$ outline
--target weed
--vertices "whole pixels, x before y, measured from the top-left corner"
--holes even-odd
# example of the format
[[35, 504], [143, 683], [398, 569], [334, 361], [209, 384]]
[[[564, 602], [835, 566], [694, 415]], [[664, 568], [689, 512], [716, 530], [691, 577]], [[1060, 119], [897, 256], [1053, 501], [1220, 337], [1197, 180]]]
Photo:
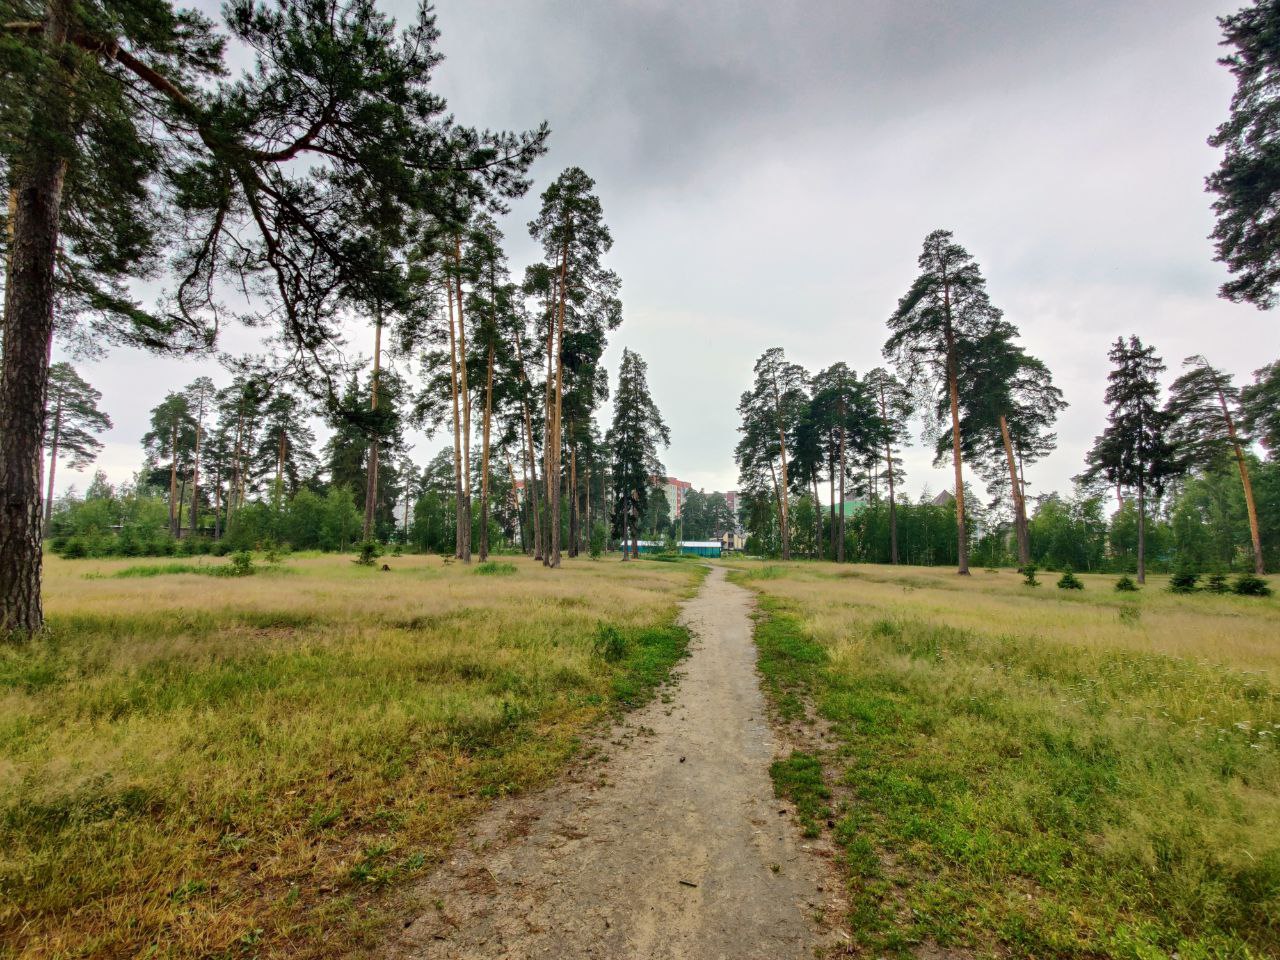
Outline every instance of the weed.
[[621, 660], [626, 654], [626, 642], [620, 630], [615, 625], [603, 623], [597, 626], [594, 642], [594, 649], [597, 655], [609, 662], [615, 663]]

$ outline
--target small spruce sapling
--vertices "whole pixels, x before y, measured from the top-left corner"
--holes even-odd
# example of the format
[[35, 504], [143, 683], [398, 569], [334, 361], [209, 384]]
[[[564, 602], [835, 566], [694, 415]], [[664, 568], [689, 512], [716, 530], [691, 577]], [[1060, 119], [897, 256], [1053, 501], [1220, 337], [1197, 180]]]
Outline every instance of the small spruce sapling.
[[1116, 582], [1114, 588], [1118, 592], [1137, 592], [1139, 588], [1132, 578], [1127, 574], [1123, 574]]
[[358, 556], [352, 561], [359, 565], [370, 567], [374, 566], [376, 560], [381, 554], [381, 546], [376, 540], [370, 539], [360, 543], [358, 547]]
[[1216, 571], [1208, 576], [1206, 583], [1206, 590], [1215, 594], [1224, 594], [1230, 591], [1230, 587], [1226, 575], [1220, 571]]
[[1267, 581], [1255, 574], [1246, 572], [1237, 576], [1231, 587], [1233, 593], [1238, 595], [1264, 597], [1270, 596], [1273, 592]]
[[1083, 590], [1085, 585], [1076, 577], [1070, 566], [1064, 568], [1062, 575], [1057, 583], [1057, 588], [1065, 590]]
[[1188, 564], [1184, 561], [1171, 576], [1168, 588], [1170, 592], [1185, 594], [1194, 593], [1197, 589], [1197, 584], [1200, 578], [1198, 573]]
[[1024, 576], [1024, 585], [1033, 587], [1041, 585], [1036, 578], [1037, 568], [1034, 564], [1029, 564], [1022, 567], [1019, 571]]
[[589, 555], [591, 559], [596, 560], [600, 559], [604, 551], [607, 538], [607, 527], [603, 521], [597, 521], [592, 527], [589, 546]]

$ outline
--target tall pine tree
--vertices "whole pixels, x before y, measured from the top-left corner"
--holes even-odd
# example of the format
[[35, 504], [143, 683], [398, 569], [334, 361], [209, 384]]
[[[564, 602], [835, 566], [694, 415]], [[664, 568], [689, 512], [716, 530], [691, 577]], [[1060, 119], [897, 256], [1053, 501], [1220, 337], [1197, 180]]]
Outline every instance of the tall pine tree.
[[111, 418], [96, 407], [102, 394], [80, 377], [69, 363], [61, 362], [50, 366], [48, 404], [45, 419], [45, 434], [49, 447], [48, 471], [46, 482], [45, 521], [46, 527], [52, 514], [56, 466], [60, 455], [67, 458], [70, 469], [80, 470], [92, 463], [103, 446], [97, 435], [112, 428]]

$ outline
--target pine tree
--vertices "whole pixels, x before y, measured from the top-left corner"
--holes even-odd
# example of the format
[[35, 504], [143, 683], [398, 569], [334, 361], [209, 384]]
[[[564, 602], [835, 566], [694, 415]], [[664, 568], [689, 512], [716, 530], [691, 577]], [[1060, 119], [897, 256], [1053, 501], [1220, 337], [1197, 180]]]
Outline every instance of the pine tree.
[[[6, 506], [0, 547], [0, 632], [22, 637], [42, 628], [39, 465], [55, 299], [87, 314], [95, 340], [125, 341], [148, 349], [185, 351], [212, 347], [223, 315], [216, 301], [222, 276], [271, 293], [274, 310], [254, 308], [252, 316], [278, 315], [286, 343], [330, 373], [339, 332], [337, 301], [357, 296], [360, 279], [380, 271], [404, 232], [405, 211], [427, 207], [444, 193], [517, 195], [525, 189], [528, 164], [545, 149], [546, 127], [523, 135], [483, 134], [458, 124], [430, 88], [438, 34], [427, 4], [403, 31], [365, 0], [321, 4], [231, 2], [226, 8], [227, 30], [253, 60], [242, 74], [219, 82], [226, 42], [203, 16], [158, 0], [142, 9], [92, 1], [46, 0], [29, 4], [30, 15], [0, 24], [0, 161], [12, 204], [5, 226], [7, 270], [0, 377], [0, 502]], [[167, 255], [177, 281], [161, 310], [147, 311], [131, 300], [126, 281], [151, 273]], [[372, 225], [353, 242], [352, 223]]]
[[286, 387], [278, 387], [260, 408], [257, 434], [261, 437], [252, 452], [252, 474], [259, 489], [268, 491], [272, 501], [290, 499], [298, 493], [304, 481], [316, 474], [320, 465], [316, 452], [316, 437], [308, 422], [308, 415], [304, 401]]
[[604, 222], [601, 204], [593, 192], [595, 183], [581, 168], [569, 167], [543, 193], [540, 214], [529, 223], [529, 234], [541, 244], [551, 285], [545, 304], [546, 335], [545, 458], [546, 498], [550, 508], [547, 518], [550, 536], [543, 562], [553, 567], [561, 565], [561, 481], [567, 336], [590, 336], [603, 342], [605, 331], [615, 329], [622, 319], [617, 276], [602, 266], [601, 258], [612, 247], [612, 237]]
[[1265, 572], [1258, 516], [1244, 445], [1248, 439], [1242, 437], [1237, 427], [1240, 393], [1225, 373], [1211, 366], [1202, 354], [1184, 359], [1185, 371], [1171, 386], [1165, 409], [1170, 421], [1170, 437], [1182, 469], [1198, 468], [1206, 469], [1222, 462], [1228, 455], [1234, 459], [1239, 473], [1250, 530], [1255, 572], [1260, 575]]
[[612, 492], [615, 518], [623, 549], [623, 560], [627, 559], [629, 537], [632, 555], [638, 557], [638, 528], [648, 508], [652, 478], [665, 473], [657, 449], [670, 443], [670, 433], [652, 397], [647, 381], [647, 363], [636, 353], [625, 347], [620, 364], [611, 426], [606, 437], [611, 457]]
[[204, 422], [215, 400], [216, 389], [211, 379], [207, 377], [199, 377], [185, 388], [188, 406], [194, 426], [194, 441], [191, 478], [192, 489], [191, 494], [190, 533], [193, 537], [198, 532], [200, 475], [201, 457], [205, 431]]
[[788, 445], [794, 439], [808, 405], [809, 376], [802, 367], [787, 361], [783, 349], [775, 347], [765, 351], [754, 364], [755, 382], [741, 397], [737, 408], [742, 420], [739, 430], [744, 434], [736, 453], [743, 488], [758, 491], [764, 476], [762, 468], [767, 467], [779, 513], [779, 530], [782, 559], [791, 559], [790, 492]]
[[878, 453], [883, 452], [889, 497], [888, 501], [890, 544], [890, 563], [899, 564], [899, 553], [895, 481], [901, 479], [894, 450], [904, 442], [908, 435], [907, 422], [914, 410], [911, 394], [894, 375], [884, 368], [878, 367], [868, 373], [864, 381], [878, 412], [876, 445]]
[[[845, 517], [846, 487], [850, 458], [859, 463], [876, 456], [876, 446], [882, 434], [879, 411], [870, 390], [845, 363], [839, 362], [817, 373], [813, 379], [813, 394], [810, 407], [823, 433], [829, 468], [830, 535], [836, 543], [831, 557], [838, 562], [844, 562], [846, 531]], [[839, 517], [835, 515], [838, 485]]]
[[170, 392], [151, 412], [150, 429], [141, 440], [147, 453], [155, 462], [167, 458], [169, 465], [169, 483], [168, 502], [170, 535], [176, 538], [180, 535], [182, 499], [179, 494], [178, 476], [180, 472], [185, 475], [194, 454], [196, 427], [190, 409], [189, 398], [183, 393]]
[[1166, 367], [1152, 347], [1144, 346], [1135, 335], [1127, 341], [1119, 337], [1108, 354], [1114, 368], [1109, 375], [1105, 399], [1111, 408], [1106, 429], [1096, 440], [1088, 455], [1084, 480], [1103, 478], [1116, 487], [1137, 491], [1137, 582], [1145, 583], [1146, 516], [1148, 495], [1160, 496], [1168, 479], [1176, 470], [1175, 451], [1167, 435], [1168, 417], [1160, 405], [1158, 376]]
[[1280, 191], [1280, 60], [1280, 4], [1272, 0], [1257, 0], [1251, 5], [1218, 21], [1224, 33], [1223, 44], [1233, 51], [1219, 61], [1233, 73], [1237, 84], [1228, 118], [1208, 141], [1225, 152], [1218, 170], [1206, 179], [1207, 189], [1218, 196], [1213, 205], [1218, 218], [1213, 235], [1219, 262], [1225, 263], [1233, 277], [1221, 286], [1221, 296], [1236, 302], [1250, 302], [1265, 310], [1274, 305], [1280, 283], [1280, 228], [1274, 199]]
[[979, 337], [999, 316], [988, 299], [984, 279], [976, 261], [964, 248], [954, 242], [952, 232], [938, 229], [926, 237], [918, 263], [921, 272], [888, 321], [891, 334], [884, 347], [884, 355], [894, 363], [907, 386], [929, 389], [946, 398], [950, 421], [958, 545], [958, 574], [969, 575], [960, 417], [959, 355], [965, 344]]
[[1269, 452], [1269, 456], [1273, 459], [1280, 455], [1280, 360], [1254, 371], [1254, 382], [1241, 389], [1239, 398], [1241, 427], [1246, 433], [1259, 439]]
[[[992, 492], [1002, 491], [1007, 483], [1013, 509], [1019, 566], [1028, 564], [1031, 556], [1025, 487], [1025, 468], [1053, 450], [1057, 438], [1050, 428], [1066, 404], [1046, 365], [1016, 344], [1017, 330], [994, 310], [980, 334], [961, 343], [957, 362], [961, 411], [960, 424], [962, 455], [976, 467]], [[937, 448], [938, 459], [945, 457], [945, 444], [940, 439]], [[939, 403], [939, 417], [945, 415]]]
[[44, 517], [46, 529], [52, 514], [55, 473], [59, 456], [68, 457], [68, 467], [79, 471], [92, 463], [103, 446], [97, 435], [112, 428], [111, 418], [96, 406], [102, 395], [80, 377], [69, 363], [61, 362], [50, 366], [49, 389], [44, 431], [49, 445], [49, 460]]

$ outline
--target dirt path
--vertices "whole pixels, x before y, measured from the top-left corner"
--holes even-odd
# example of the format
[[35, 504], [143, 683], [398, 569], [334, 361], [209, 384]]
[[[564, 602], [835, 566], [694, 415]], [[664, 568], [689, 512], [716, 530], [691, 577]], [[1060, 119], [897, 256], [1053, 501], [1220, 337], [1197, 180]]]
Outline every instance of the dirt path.
[[696, 637], [681, 680], [666, 696], [631, 715], [597, 759], [580, 765], [556, 787], [501, 805], [477, 824], [472, 835], [419, 891], [424, 912], [407, 926], [392, 956], [420, 958], [626, 958], [699, 960], [812, 958], [834, 935], [815, 919], [838, 912], [837, 884], [829, 860], [801, 840], [787, 805], [775, 799], [767, 770], [778, 749], [755, 673], [748, 592], [726, 581], [724, 568], [715, 568], [681, 616]]

